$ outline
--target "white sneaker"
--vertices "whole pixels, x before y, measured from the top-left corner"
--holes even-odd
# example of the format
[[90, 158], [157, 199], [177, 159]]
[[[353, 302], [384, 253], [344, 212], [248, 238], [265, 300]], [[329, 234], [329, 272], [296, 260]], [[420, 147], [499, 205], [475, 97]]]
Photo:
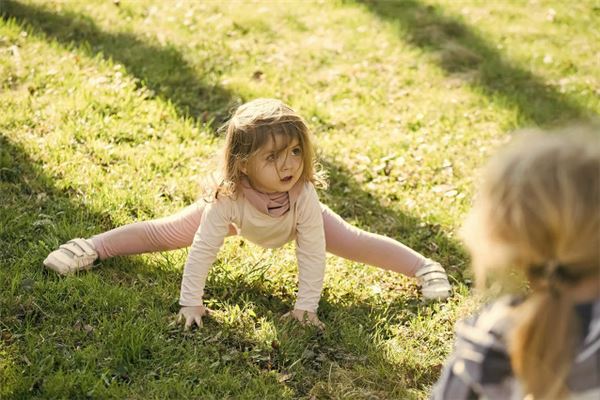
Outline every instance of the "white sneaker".
[[415, 274], [415, 276], [418, 280], [420, 285], [420, 290], [423, 298], [430, 300], [446, 300], [451, 294], [452, 290], [446, 273], [443, 267], [438, 262], [428, 259], [427, 259], [425, 263], [419, 268]]
[[90, 269], [97, 258], [98, 254], [93, 244], [90, 240], [79, 238], [75, 238], [60, 246], [57, 250], [50, 253], [43, 262], [44, 266], [57, 272], [62, 275], [86, 269]]

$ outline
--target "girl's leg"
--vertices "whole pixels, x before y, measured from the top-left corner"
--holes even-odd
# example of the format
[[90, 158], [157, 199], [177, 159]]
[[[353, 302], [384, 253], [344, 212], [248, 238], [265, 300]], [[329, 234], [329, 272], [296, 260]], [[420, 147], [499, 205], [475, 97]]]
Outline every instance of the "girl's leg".
[[128, 224], [94, 236], [90, 239], [95, 247], [100, 259], [105, 259], [110, 257], [176, 249], [186, 247], [190, 245], [201, 220], [203, 208], [200, 203], [194, 203], [173, 215], [159, 219]]
[[328, 207], [322, 204], [322, 210], [327, 251], [343, 258], [354, 261], [401, 273], [408, 276], [414, 276], [417, 270], [428, 261], [424, 256], [399, 242], [390, 238], [380, 235], [367, 232], [350, 225]]
[[[204, 207], [202, 202], [195, 203], [170, 216], [154, 220], [132, 223], [94, 236], [90, 239], [94, 245], [100, 260], [116, 256], [128, 255], [160, 251], [173, 250], [190, 246], [200, 224]], [[236, 234], [235, 228], [231, 226], [229, 235]]]

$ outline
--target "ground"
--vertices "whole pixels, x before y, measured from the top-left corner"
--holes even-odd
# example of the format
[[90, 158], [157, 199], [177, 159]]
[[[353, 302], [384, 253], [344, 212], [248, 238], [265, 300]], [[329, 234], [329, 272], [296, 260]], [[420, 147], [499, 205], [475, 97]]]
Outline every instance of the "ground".
[[[600, 110], [600, 4], [596, 1], [356, 1], [281, 2], [259, 1], [0, 1], [0, 346], [0, 398], [415, 399], [425, 398], [451, 348], [453, 323], [478, 307], [470, 294], [472, 285], [468, 256], [460, 242], [459, 229], [476, 191], [479, 171], [489, 157], [523, 127], [546, 127], [597, 116]], [[72, 237], [84, 237], [130, 222], [167, 215], [196, 200], [200, 183], [209, 177], [223, 141], [219, 128], [237, 105], [257, 97], [279, 97], [304, 116], [314, 133], [320, 162], [329, 175], [330, 188], [319, 192], [322, 201], [355, 225], [395, 238], [443, 264], [449, 271], [455, 294], [447, 303], [423, 303], [414, 282], [406, 277], [329, 256], [325, 288], [318, 313], [327, 327], [323, 333], [279, 319], [294, 303], [297, 276], [293, 246], [268, 252], [238, 238], [228, 239], [209, 277], [206, 301], [216, 311], [201, 330], [183, 333], [173, 324], [186, 250], [109, 260], [93, 271], [61, 279], [40, 265], [49, 251]]]

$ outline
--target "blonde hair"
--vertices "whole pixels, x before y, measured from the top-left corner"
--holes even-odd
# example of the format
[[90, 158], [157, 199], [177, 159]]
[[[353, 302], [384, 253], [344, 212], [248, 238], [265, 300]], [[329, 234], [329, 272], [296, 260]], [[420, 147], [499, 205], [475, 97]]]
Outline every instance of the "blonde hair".
[[222, 195], [230, 196], [236, 194], [244, 174], [242, 170], [244, 165], [253, 159], [262, 147], [274, 140], [276, 135], [281, 135], [285, 140], [281, 142], [280, 151], [286, 148], [292, 140], [297, 139], [301, 148], [303, 157], [303, 171], [300, 179], [306, 182], [311, 182], [317, 186], [326, 187], [325, 178], [316, 161], [315, 152], [312, 141], [312, 136], [304, 120], [291, 108], [279, 100], [264, 98], [260, 98], [244, 104], [239, 107], [224, 127], [226, 134], [225, 145], [222, 163], [221, 180], [215, 192], [215, 197]]
[[509, 352], [514, 373], [523, 385], [524, 393], [539, 398], [558, 398], [567, 395], [566, 380], [572, 364], [579, 332], [573, 305], [573, 288], [580, 282], [600, 279], [600, 133], [596, 127], [575, 127], [564, 131], [548, 133], [536, 132], [524, 132], [508, 149], [497, 156], [488, 166], [481, 189], [474, 208], [463, 229], [463, 236], [473, 256], [473, 265], [479, 287], [487, 285], [487, 275], [492, 271], [504, 271], [504, 276], [519, 274], [524, 277], [531, 290], [524, 302], [515, 308], [513, 316], [515, 323], [509, 338]]

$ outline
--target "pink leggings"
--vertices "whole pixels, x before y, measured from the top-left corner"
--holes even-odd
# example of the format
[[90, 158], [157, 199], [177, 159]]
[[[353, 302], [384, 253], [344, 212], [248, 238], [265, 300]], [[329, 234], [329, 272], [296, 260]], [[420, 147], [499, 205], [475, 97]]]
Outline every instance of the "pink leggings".
[[[96, 235], [91, 238], [99, 254], [100, 260], [116, 256], [180, 249], [191, 245], [195, 234], [200, 224], [203, 210], [199, 203], [194, 203], [173, 215], [155, 220], [133, 223]], [[329, 208], [322, 204], [322, 211], [327, 251], [340, 257], [353, 261], [367, 264], [401, 273], [408, 276], [414, 276], [415, 272], [425, 261], [425, 257], [399, 242], [387, 237], [361, 230], [349, 224]], [[232, 225], [229, 235], [235, 235], [236, 231]]]

